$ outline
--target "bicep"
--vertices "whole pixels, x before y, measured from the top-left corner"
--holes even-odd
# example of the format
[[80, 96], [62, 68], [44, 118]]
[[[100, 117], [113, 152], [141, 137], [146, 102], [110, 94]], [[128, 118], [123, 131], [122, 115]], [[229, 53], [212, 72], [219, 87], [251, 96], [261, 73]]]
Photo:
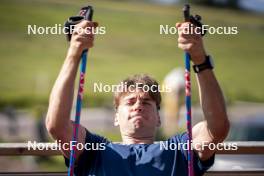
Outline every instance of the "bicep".
[[195, 151], [198, 155], [201, 160], [204, 161], [208, 159], [213, 156], [216, 150], [210, 150], [208, 146], [209, 143], [212, 143], [216, 144], [214, 141], [212, 136], [209, 131], [207, 127], [207, 125], [206, 121], [202, 121], [197, 124], [192, 128], [193, 140], [194, 149]]

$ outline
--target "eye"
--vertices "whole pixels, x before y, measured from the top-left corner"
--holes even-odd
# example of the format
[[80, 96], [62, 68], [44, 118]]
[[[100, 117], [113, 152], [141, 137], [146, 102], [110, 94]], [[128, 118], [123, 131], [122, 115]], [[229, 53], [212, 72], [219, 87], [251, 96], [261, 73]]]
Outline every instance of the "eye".
[[125, 104], [129, 106], [134, 104], [133, 101], [127, 101]]
[[151, 104], [147, 101], [143, 101], [143, 104], [145, 105], [149, 105]]

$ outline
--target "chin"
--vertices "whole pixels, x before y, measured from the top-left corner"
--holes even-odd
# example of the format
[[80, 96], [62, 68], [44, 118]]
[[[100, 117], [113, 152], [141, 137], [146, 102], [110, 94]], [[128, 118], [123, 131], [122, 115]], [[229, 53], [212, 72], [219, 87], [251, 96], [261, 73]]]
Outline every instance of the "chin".
[[143, 129], [144, 128], [144, 124], [141, 122], [139, 121], [134, 123], [134, 128], [137, 130]]

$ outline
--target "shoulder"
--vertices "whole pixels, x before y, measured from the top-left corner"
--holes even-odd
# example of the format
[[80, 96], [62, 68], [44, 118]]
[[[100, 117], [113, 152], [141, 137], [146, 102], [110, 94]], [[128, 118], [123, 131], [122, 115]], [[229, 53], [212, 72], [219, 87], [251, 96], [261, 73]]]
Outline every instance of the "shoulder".
[[184, 133], [177, 134], [169, 138], [167, 141], [173, 143], [186, 143], [187, 142], [189, 138], [188, 139], [188, 135], [185, 131]]
[[[86, 129], [85, 130], [85, 141], [83, 145], [82, 146], [78, 146], [76, 145], [77, 150], [80, 148], [78, 147], [82, 147], [83, 151], [80, 155], [78, 160], [76, 163], [76, 171], [78, 171], [78, 174], [88, 171], [91, 168], [95, 167], [100, 161], [100, 152], [104, 150], [105, 150], [106, 147], [104, 147], [110, 143], [110, 142], [107, 138], [91, 132]], [[69, 168], [69, 159], [65, 157], [65, 163]]]
[[107, 144], [111, 142], [106, 138], [102, 136], [91, 132], [86, 129], [84, 130], [86, 131], [85, 138], [85, 143], [105, 143]]
[[[214, 153], [208, 160], [205, 161], [202, 161], [199, 157], [196, 151], [194, 150], [193, 154], [194, 160], [193, 159], [194, 170], [197, 175], [203, 175], [207, 169], [208, 170], [214, 163], [214, 159], [215, 157]], [[176, 145], [179, 147], [178, 150], [181, 152], [187, 162], [187, 153], [189, 148], [188, 145], [189, 136], [188, 136], [187, 132], [184, 132], [184, 133], [173, 136], [167, 140], [171, 142], [172, 143], [176, 143], [180, 145]], [[180, 147], [180, 150], [179, 149]]]

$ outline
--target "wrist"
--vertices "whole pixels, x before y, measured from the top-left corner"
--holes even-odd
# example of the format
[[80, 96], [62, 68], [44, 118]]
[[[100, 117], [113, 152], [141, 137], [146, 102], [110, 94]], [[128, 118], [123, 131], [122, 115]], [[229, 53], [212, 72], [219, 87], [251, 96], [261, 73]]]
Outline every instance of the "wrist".
[[205, 59], [203, 63], [199, 64], [193, 65], [193, 69], [195, 73], [199, 73], [207, 69], [211, 69], [211, 71], [214, 67], [214, 65], [213, 60], [211, 56], [207, 55], [206, 57], [205, 55]]
[[194, 65], [199, 65], [205, 62], [206, 58], [206, 53], [204, 52], [196, 55], [191, 55], [191, 59]]
[[69, 48], [67, 53], [67, 57], [75, 58], [73, 59], [75, 60], [80, 60], [81, 54], [82, 54], [82, 50], [80, 46], [72, 44], [71, 44]]

